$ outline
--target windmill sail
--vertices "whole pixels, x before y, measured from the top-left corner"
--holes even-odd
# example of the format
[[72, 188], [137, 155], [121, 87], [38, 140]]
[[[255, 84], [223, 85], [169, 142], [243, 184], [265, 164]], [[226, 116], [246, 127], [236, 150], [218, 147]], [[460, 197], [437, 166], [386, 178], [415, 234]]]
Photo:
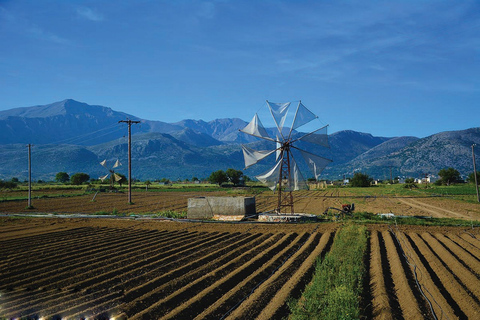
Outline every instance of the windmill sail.
[[282, 133], [283, 128], [288, 111], [290, 104], [290, 102], [284, 103], [276, 103], [268, 102], [267, 100], [267, 104], [274, 119], [277, 127], [280, 133]]
[[306, 124], [315, 119], [319, 118], [309, 110], [300, 102], [299, 103], [291, 129], [294, 130], [301, 126]]
[[273, 191], [274, 190], [276, 189], [278, 183], [278, 179], [280, 174], [282, 159], [280, 159], [274, 167], [270, 170], [260, 175], [255, 176], [258, 180], [265, 184], [269, 188]]
[[[257, 151], [242, 145], [246, 169], [274, 152], [276, 153], [276, 159], [274, 167], [268, 171], [256, 176], [257, 179], [266, 185], [272, 190], [278, 189], [278, 204], [275, 212], [279, 213], [286, 208], [290, 208], [293, 215], [293, 198], [292, 191], [304, 189], [308, 189], [307, 185], [301, 171], [294, 158], [293, 151], [298, 150], [317, 180], [324, 169], [332, 160], [308, 152], [299, 148], [295, 143], [302, 141], [326, 147], [329, 148], [327, 132], [327, 126], [321, 128], [306, 134], [301, 135], [300, 138], [292, 139], [292, 134], [294, 130], [310, 122], [318, 117], [309, 110], [299, 101], [289, 133], [285, 136], [283, 130], [290, 103], [272, 103], [267, 101], [267, 106], [275, 122], [278, 131], [275, 140], [269, 137], [256, 113], [253, 119], [245, 128], [240, 131], [256, 137], [275, 142], [277, 146], [271, 150]], [[290, 193], [285, 196], [285, 192]]]
[[294, 140], [295, 141], [303, 141], [323, 146], [329, 148], [329, 143], [328, 139], [327, 130], [328, 125], [323, 127], [312, 132], [306, 134], [299, 138]]
[[273, 141], [273, 139], [269, 137], [268, 133], [267, 132], [263, 126], [257, 114], [255, 114], [255, 115], [251, 121], [244, 129], [240, 129], [240, 131], [253, 136]]
[[117, 159], [113, 167], [111, 168], [115, 168], [118, 167], [122, 165], [119, 161], [118, 159]]
[[304, 190], [308, 189], [308, 187], [302, 174], [296, 162], [293, 157], [290, 160], [290, 165], [291, 169], [290, 170], [292, 174], [290, 176], [290, 180], [288, 185], [286, 189], [286, 191], [293, 191]]
[[325, 168], [326, 166], [332, 162], [332, 160], [316, 155], [310, 153], [303, 150], [299, 150], [302, 156], [308, 165], [314, 176], [317, 181], [321, 173]]
[[246, 169], [255, 164], [259, 161], [276, 151], [275, 150], [265, 151], [258, 151], [243, 145], [242, 144], [243, 155], [244, 153], [245, 169]]
[[107, 175], [99, 177], [99, 179], [103, 182], [109, 175], [108, 173]]

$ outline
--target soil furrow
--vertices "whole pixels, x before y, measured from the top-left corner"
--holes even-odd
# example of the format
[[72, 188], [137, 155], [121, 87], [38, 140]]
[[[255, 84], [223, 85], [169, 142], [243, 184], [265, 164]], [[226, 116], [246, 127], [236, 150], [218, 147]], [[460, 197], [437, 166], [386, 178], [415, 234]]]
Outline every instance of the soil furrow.
[[406, 319], [423, 319], [424, 317], [421, 309], [425, 302], [422, 300], [418, 301], [412, 290], [416, 290], [416, 289], [407, 278], [410, 270], [405, 270], [405, 266], [402, 264], [401, 255], [398, 251], [391, 233], [385, 230], [382, 234], [384, 239], [389, 263], [390, 264], [392, 276], [397, 298], [401, 309], [403, 318]]
[[125, 299], [131, 303], [126, 304], [125, 311], [128, 315], [129, 309], [134, 309], [140, 299], [149, 295], [155, 295], [158, 291], [169, 292], [174, 292], [177, 284], [181, 286], [188, 284], [192, 279], [196, 279], [216, 269], [221, 267], [239, 257], [245, 252], [257, 252], [266, 247], [269, 243], [278, 239], [283, 236], [280, 234], [273, 235], [271, 234], [263, 234], [262, 236], [253, 240], [245, 243], [234, 248], [224, 248], [227, 250], [219, 250], [208, 255], [203, 259], [199, 261], [193, 261], [182, 267], [171, 271], [146, 283], [143, 283], [127, 291]]
[[480, 281], [474, 273], [458, 260], [435, 238], [429, 233], [423, 233], [421, 237], [435, 256], [441, 262], [445, 269], [449, 271], [452, 279], [455, 279], [467, 292], [468, 296], [474, 300], [478, 308], [480, 308], [480, 302], [477, 297], [480, 297]]
[[452, 234], [448, 234], [444, 236], [454, 243], [458, 246], [462, 248], [465, 252], [478, 261], [480, 261], [480, 249], [477, 248], [457, 235]]
[[[18, 269], [14, 274], [17, 276], [9, 276], [11, 282], [6, 285], [10, 286], [19, 287], [26, 285], [29, 286], [38, 280], [42, 282], [37, 286], [42, 286], [46, 283], [50, 283], [52, 278], [60, 277], [62, 272], [69, 273], [72, 268], [78, 268], [78, 273], [82, 273], [82, 276], [87, 276], [87, 274], [95, 272], [95, 267], [106, 268], [113, 266], [105, 266], [104, 262], [106, 258], [115, 256], [119, 258], [123, 255], [128, 257], [125, 259], [133, 259], [129, 253], [134, 252], [137, 254], [141, 253], [132, 245], [137, 245], [137, 239], [122, 239], [120, 244], [116, 240], [114, 246], [108, 246], [108, 253], [102, 250], [101, 245], [95, 246], [95, 250], [88, 248], [83, 248], [77, 253], [73, 255], [71, 259], [67, 256], [62, 260], [55, 260], [55, 264], [68, 263], [60, 268], [52, 268], [52, 264], [37, 269], [33, 269], [30, 273], [26, 273], [22, 278], [23, 269]], [[182, 242], [187, 241], [195, 235], [178, 236], [182, 238]], [[148, 243], [139, 245], [146, 251], [150, 250]], [[114, 263], [121, 264], [121, 259], [117, 259]], [[168, 242], [175, 242], [175, 239], [168, 239]], [[146, 238], [148, 239], [157, 237], [153, 235]], [[172, 243], [170, 247], [176, 246], [176, 243]], [[162, 243], [163, 239], [154, 242]], [[83, 260], [86, 256], [87, 260]], [[142, 236], [140, 239], [144, 239]]]
[[[53, 247], [49, 254], [44, 254], [38, 255], [28, 250], [24, 250], [24, 259], [14, 259], [14, 263], [10, 265], [9, 269], [13, 269], [15, 271], [9, 271], [13, 274], [9, 277], [13, 278], [15, 274], [19, 274], [23, 279], [31, 271], [38, 273], [41, 268], [51, 269], [52, 260], [61, 265], [65, 261], [71, 262], [76, 259], [84, 263], [88, 263], [83, 260], [86, 254], [85, 252], [85, 248], [89, 248], [93, 254], [97, 253], [101, 254], [103, 251], [112, 250], [112, 251], [119, 247], [123, 247], [125, 242], [129, 237], [128, 235], [124, 236], [119, 240], [119, 234], [113, 234], [113, 237], [107, 238], [100, 237], [98, 238], [94, 235], [92, 241], [82, 245], [82, 243], [75, 244], [71, 247], [66, 246], [56, 250]], [[145, 234], [146, 239], [154, 238], [158, 236], [154, 233]], [[35, 264], [31, 264], [32, 256], [35, 260]], [[19, 270], [19, 266], [23, 266], [23, 269]], [[75, 242], [75, 237], [73, 237], [72, 242]], [[25, 259], [28, 263], [24, 263]]]
[[372, 314], [375, 319], [393, 319], [386, 286], [385, 284], [384, 269], [382, 266], [381, 250], [380, 243], [380, 233], [377, 231], [372, 231], [370, 239], [371, 244], [370, 263], [370, 268], [369, 272], [370, 276], [370, 286], [373, 298], [372, 303]]
[[[306, 232], [287, 245], [279, 252], [269, 260], [261, 265], [261, 267], [255, 269], [251, 268], [239, 269], [213, 284], [210, 287], [203, 290], [195, 296], [175, 309], [164, 317], [168, 319], [192, 319], [209, 306], [222, 299], [226, 300], [225, 305], [218, 311], [220, 316], [225, 313], [237, 303], [241, 299], [268, 278], [272, 276], [273, 272], [303, 246], [304, 242], [311, 236]], [[215, 320], [220, 317], [214, 316]]]
[[402, 241], [402, 247], [412, 265], [411, 268], [412, 272], [417, 274], [417, 278], [427, 299], [430, 301], [434, 312], [439, 319], [448, 318], [457, 318], [462, 315], [465, 319], [465, 314], [461, 310], [442, 284], [424, 256], [420, 251], [411, 237], [416, 234], [405, 234], [404, 232], [405, 241]]
[[456, 259], [472, 272], [476, 275], [476, 277], [480, 279], [480, 259], [472, 255], [467, 251], [451, 240], [442, 234], [436, 232], [435, 237], [450, 253], [450, 254], [454, 255]]
[[[108, 276], [100, 275], [94, 277], [90, 277], [84, 282], [79, 281], [72, 283], [69, 287], [65, 284], [57, 282], [51, 284], [52, 286], [60, 288], [63, 290], [70, 290], [71, 293], [65, 292], [59, 292], [55, 289], [47, 291], [44, 287], [42, 291], [30, 294], [26, 294], [23, 296], [21, 301], [12, 301], [8, 304], [6, 306], [13, 303], [18, 304], [23, 303], [29, 305], [43, 303], [50, 300], [67, 300], [71, 299], [71, 295], [78, 295], [78, 292], [83, 292], [82, 295], [87, 295], [91, 293], [97, 293], [107, 288], [112, 291], [115, 285], [121, 283], [124, 288], [124, 277], [130, 273], [139, 274], [147, 273], [146, 271], [139, 269], [129, 267], [122, 264], [122, 269], [117, 271], [115, 276], [110, 272]], [[221, 240], [223, 238], [231, 237], [231, 235], [226, 234], [221, 238], [213, 237], [217, 233], [211, 233], [213, 238], [205, 238], [195, 240], [202, 243], [197, 247], [194, 242], [183, 246], [185, 250], [178, 253], [179, 254], [185, 255], [187, 251], [194, 252], [201, 246], [208, 246], [210, 242]], [[166, 254], [166, 260], [175, 260], [176, 258], [175, 254]], [[166, 261], [165, 259], [152, 261], [150, 264], [158, 264]], [[101, 279], [104, 279], [115, 283], [102, 283]], [[37, 297], [32, 302], [32, 294], [33, 294]], [[71, 283], [73, 279], [67, 277], [69, 282]], [[137, 260], [134, 256], [132, 259], [136, 261]], [[158, 246], [162, 246], [161, 242]], [[154, 252], [154, 248], [150, 249]]]
[[411, 239], [417, 247], [420, 253], [428, 263], [429, 267], [429, 272], [437, 287], [439, 288], [443, 295], [455, 312], [455, 315], [459, 317], [476, 318], [472, 316], [479, 312], [474, 309], [475, 303], [468, 295], [468, 294], [460, 284], [456, 280], [453, 276], [444, 266], [441, 262], [430, 249], [424, 240], [417, 234], [411, 234]]
[[[321, 238], [314, 251], [305, 259], [300, 267], [288, 281], [284, 284], [282, 288], [277, 291], [275, 295], [266, 307], [262, 307], [262, 311], [257, 318], [260, 319], [283, 319], [289, 315], [290, 311], [287, 302], [289, 298], [298, 299], [305, 288], [312, 278], [315, 268], [315, 261], [318, 259], [323, 257], [330, 249], [333, 242], [334, 232], [326, 232]], [[236, 311], [242, 307], [235, 309]]]
[[480, 240], [476, 237], [472, 235], [469, 233], [462, 233], [460, 236], [462, 239], [466, 241], [479, 250], [480, 250]]
[[186, 301], [197, 294], [204, 288], [221, 279], [237, 268], [244, 268], [249, 267], [252, 269], [260, 266], [281, 250], [284, 245], [294, 240], [298, 236], [295, 234], [290, 234], [284, 236], [281, 240], [271, 245], [267, 249], [257, 250], [253, 249], [214, 270], [208, 274], [202, 275], [201, 277], [187, 283], [183, 286], [176, 285], [173, 290], [163, 290], [157, 294], [149, 296], [142, 301], [148, 301], [149, 308], [144, 310], [140, 313], [127, 313], [128, 315], [132, 314], [136, 318], [140, 318], [149, 319], [153, 316], [161, 314], [165, 314], [171, 310], [176, 306]]
[[[251, 319], [257, 318], [263, 308], [272, 300], [274, 296], [291, 278], [299, 269], [301, 265], [311, 254], [317, 246], [322, 235], [317, 233], [311, 235], [305, 242], [298, 245], [294, 254], [271, 275], [267, 279], [263, 279], [259, 286], [253, 292], [249, 292], [239, 295], [232, 291], [231, 295], [230, 302], [222, 297], [217, 303], [212, 305], [204, 312], [198, 316], [198, 318], [213, 319], [218, 319], [237, 309], [241, 305], [243, 311], [249, 310], [243, 317]], [[255, 305], [251, 304], [250, 296], [256, 301]]]

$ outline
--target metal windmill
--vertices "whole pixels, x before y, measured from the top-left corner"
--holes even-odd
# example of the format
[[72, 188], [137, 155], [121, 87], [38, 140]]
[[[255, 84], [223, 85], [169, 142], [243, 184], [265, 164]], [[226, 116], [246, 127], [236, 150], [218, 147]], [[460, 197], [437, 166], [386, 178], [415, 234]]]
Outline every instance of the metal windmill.
[[102, 182], [107, 179], [110, 174], [110, 178], [111, 188], [113, 189], [115, 181], [117, 182], [121, 180], [122, 178], [120, 175], [114, 172], [114, 169], [122, 165], [118, 159], [117, 159], [115, 163], [111, 169], [108, 168], [106, 164], [106, 159], [99, 163], [110, 172], [104, 176], [98, 178], [103, 181]]
[[272, 154], [276, 152], [276, 158], [275, 165], [268, 171], [255, 177], [260, 181], [267, 185], [271, 190], [278, 190], [278, 200], [276, 210], [277, 213], [281, 213], [282, 209], [289, 210], [293, 215], [294, 211], [293, 198], [292, 191], [303, 189], [308, 189], [308, 187], [294, 157], [294, 152], [301, 155], [317, 180], [323, 170], [332, 160], [316, 155], [296, 146], [301, 142], [307, 142], [329, 148], [327, 132], [327, 125], [318, 129], [305, 134], [297, 134], [296, 129], [319, 117], [309, 110], [299, 101], [290, 128], [283, 128], [291, 102], [281, 103], [274, 103], [267, 101], [267, 105], [276, 125], [276, 137], [271, 139], [256, 113], [251, 122], [243, 129], [240, 131], [252, 136], [260, 138], [275, 143], [275, 147], [269, 150], [255, 150], [245, 145], [242, 146], [245, 162], [245, 169], [253, 165]]

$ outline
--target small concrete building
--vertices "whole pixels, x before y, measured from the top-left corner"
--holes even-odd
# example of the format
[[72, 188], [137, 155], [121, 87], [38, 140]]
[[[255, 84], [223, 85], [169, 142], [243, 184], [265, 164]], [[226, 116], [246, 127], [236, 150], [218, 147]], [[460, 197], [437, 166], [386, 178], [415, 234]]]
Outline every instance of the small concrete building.
[[238, 196], [236, 197], [197, 197], [188, 199], [188, 206], [187, 219], [210, 219], [230, 221], [239, 221], [247, 216], [256, 215], [255, 197], [242, 197]]

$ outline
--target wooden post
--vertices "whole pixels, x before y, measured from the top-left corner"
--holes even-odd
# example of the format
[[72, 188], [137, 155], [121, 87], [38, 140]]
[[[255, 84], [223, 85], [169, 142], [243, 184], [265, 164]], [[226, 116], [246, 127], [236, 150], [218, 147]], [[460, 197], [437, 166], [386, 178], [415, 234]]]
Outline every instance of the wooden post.
[[120, 120], [119, 123], [127, 123], [128, 125], [128, 203], [132, 205], [131, 185], [132, 176], [131, 173], [131, 127], [132, 123], [136, 124], [141, 122], [139, 121], [135, 121], [127, 119], [128, 120]]

